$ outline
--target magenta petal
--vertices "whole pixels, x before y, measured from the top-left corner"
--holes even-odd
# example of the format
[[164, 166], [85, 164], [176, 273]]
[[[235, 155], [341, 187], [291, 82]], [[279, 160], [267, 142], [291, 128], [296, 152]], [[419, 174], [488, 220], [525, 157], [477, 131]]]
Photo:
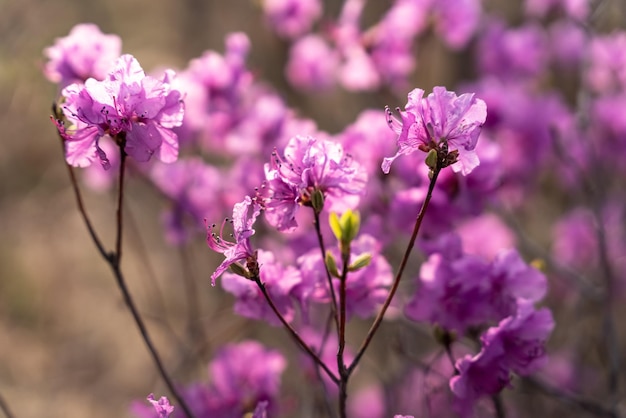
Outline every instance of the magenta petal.
[[157, 130], [159, 131], [161, 135], [163, 140], [159, 152], [159, 159], [165, 163], [170, 163], [174, 162], [178, 159], [179, 145], [178, 138], [176, 133], [168, 129], [166, 129], [158, 125], [156, 125]]
[[156, 125], [152, 123], [147, 124], [137, 123], [132, 123], [132, 129], [127, 133], [125, 150], [128, 155], [139, 162], [147, 162], [155, 152], [161, 145], [163, 139], [161, 133]]
[[67, 163], [76, 167], [85, 167], [90, 166], [93, 160], [97, 158], [96, 150], [95, 148], [97, 139], [99, 138], [99, 129], [93, 126], [91, 126], [78, 130], [70, 139], [65, 141], [66, 159]]

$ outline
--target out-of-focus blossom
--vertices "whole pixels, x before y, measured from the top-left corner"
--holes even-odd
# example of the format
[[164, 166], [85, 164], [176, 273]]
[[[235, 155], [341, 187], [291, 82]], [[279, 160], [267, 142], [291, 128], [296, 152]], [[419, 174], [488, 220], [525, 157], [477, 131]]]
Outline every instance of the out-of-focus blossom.
[[399, 88], [404, 87], [408, 77], [415, 67], [416, 61], [413, 46], [415, 37], [425, 29], [428, 16], [428, 10], [424, 1], [408, 0], [400, 0], [395, 2], [387, 12], [375, 26], [366, 33], [364, 39], [371, 54], [371, 58], [382, 80], [391, 86]]
[[250, 41], [245, 33], [235, 32], [227, 35], [225, 42], [225, 51], [223, 55], [213, 51], [205, 51], [201, 57], [191, 60], [187, 69], [180, 73], [181, 84], [180, 89], [185, 94], [186, 114], [183, 126], [191, 133], [199, 134], [202, 145], [214, 151], [224, 153], [224, 143], [228, 133], [247, 115], [245, 96], [250, 93], [253, 78], [251, 73], [246, 67], [246, 61], [250, 48]]
[[348, 416], [355, 418], [381, 418], [385, 416], [385, 395], [382, 387], [378, 385], [372, 385], [357, 391], [348, 397], [348, 401], [347, 410]]
[[268, 418], [267, 410], [268, 406], [268, 402], [266, 401], [262, 401], [257, 404], [257, 405], [253, 413], [251, 418]]
[[549, 26], [548, 33], [550, 41], [550, 57], [557, 64], [565, 68], [578, 67], [582, 60], [587, 47], [587, 42], [586, 35], [583, 28], [570, 20], [560, 20], [553, 23]]
[[172, 164], [155, 164], [151, 169], [149, 176], [152, 181], [171, 201], [171, 208], [165, 215], [165, 221], [166, 235], [170, 243], [178, 245], [184, 243], [190, 235], [189, 227], [185, 227], [185, 218], [189, 217], [192, 221], [192, 230], [199, 229], [203, 224], [203, 220], [211, 217], [220, 213], [221, 206], [219, 200], [220, 192], [222, 188], [220, 178], [221, 174], [217, 168], [204, 163], [200, 158], [189, 158], [191, 159], [180, 160]]
[[617, 32], [604, 36], [598, 36], [591, 39], [589, 49], [588, 68], [585, 76], [585, 80], [587, 84], [594, 92], [602, 94], [612, 93], [625, 90], [626, 84], [626, 32]]
[[178, 144], [177, 135], [171, 130], [182, 123], [184, 110], [180, 92], [171, 88], [171, 81], [174, 75], [173, 71], [168, 70], [162, 81], [145, 75], [138, 62], [131, 55], [124, 55], [117, 60], [113, 69], [103, 81], [90, 78], [83, 84], [73, 84], [65, 88], [61, 95], [66, 99], [62, 107], [64, 114], [71, 126], [66, 126], [61, 122], [57, 122], [58, 129], [65, 142], [67, 164], [80, 167], [89, 166], [94, 159], [99, 159], [104, 167], [108, 168], [110, 164], [105, 153], [99, 145], [99, 139], [106, 135], [116, 138], [119, 145], [123, 145], [126, 153], [138, 162], [147, 162], [156, 152], [162, 162], [174, 162], [178, 156]]
[[494, 19], [489, 22], [479, 40], [478, 47], [478, 61], [480, 69], [485, 73], [495, 75], [502, 79], [534, 78], [546, 71], [549, 54], [547, 47], [548, 43], [546, 35], [541, 27], [533, 23], [517, 28], [507, 28], [504, 22]]
[[[598, 222], [602, 222], [603, 234], [609, 263], [618, 276], [622, 276], [626, 271], [626, 263], [624, 257], [626, 250], [623, 227], [624, 213], [624, 207], [622, 203], [610, 201], [600, 210], [600, 221], [588, 208], [577, 208], [568, 213], [555, 224], [553, 231], [553, 240], [552, 253], [557, 261], [566, 266], [578, 269], [592, 270], [599, 267], [600, 260], [598, 234]], [[619, 284], [623, 289], [624, 285], [620, 280]]]
[[288, 81], [295, 87], [303, 90], [312, 91], [326, 90], [333, 87], [339, 63], [339, 58], [337, 52], [331, 48], [325, 40], [320, 35], [310, 34], [296, 41], [291, 47], [289, 53], [289, 58], [285, 70]]
[[545, 343], [555, 325], [551, 313], [547, 308], [535, 310], [531, 301], [519, 301], [517, 313], [501, 321], [497, 327], [490, 328], [481, 338], [482, 346], [480, 353], [473, 357], [468, 355], [458, 361], [456, 366], [460, 373], [450, 379], [450, 387], [457, 398], [456, 407], [461, 416], [471, 416], [474, 404], [480, 397], [497, 393], [510, 384], [510, 372], [523, 376], [531, 373], [539, 367], [546, 361], [545, 348]]
[[412, 153], [419, 149], [425, 152], [429, 150], [441, 147], [458, 152], [458, 159], [452, 166], [453, 170], [466, 175], [479, 165], [479, 160], [474, 150], [476, 146], [481, 129], [487, 115], [485, 102], [480, 99], [475, 98], [474, 94], [463, 94], [459, 97], [453, 92], [448, 91], [443, 87], [435, 87], [432, 93], [423, 99], [424, 90], [415, 89], [409, 93], [405, 111], [398, 110], [402, 120], [395, 119], [389, 112], [389, 124], [392, 130], [399, 135], [397, 139], [398, 151], [395, 156], [384, 159], [382, 166], [383, 172], [388, 173], [392, 162], [401, 155]]
[[516, 239], [513, 232], [496, 214], [487, 213], [478, 217], [469, 219], [457, 227], [456, 231], [460, 237], [463, 245], [463, 248], [467, 254], [472, 254], [480, 256], [487, 260], [492, 260], [502, 249], [507, 250], [515, 247]]
[[[260, 268], [260, 281], [265, 284], [267, 291], [280, 313], [287, 322], [291, 322], [295, 315], [294, 303], [291, 294], [292, 289], [301, 282], [301, 276], [299, 271], [293, 267], [285, 267], [276, 261], [273, 253], [259, 250], [257, 258]], [[236, 299], [234, 309], [237, 314], [253, 319], [262, 320], [279, 327], [281, 322], [270, 307], [256, 283], [246, 278], [230, 273], [225, 273], [222, 282], [222, 287], [228, 292], [234, 295]]]
[[[312, 328], [305, 328], [299, 333], [305, 342], [314, 352], [318, 353], [318, 356], [331, 372], [338, 376], [337, 361], [337, 346], [338, 348], [337, 334], [333, 332], [327, 334], [316, 330]], [[310, 356], [301, 353], [300, 357], [301, 363], [308, 379], [318, 385], [320, 381], [319, 377], [321, 374], [321, 380], [325, 387], [326, 392], [331, 396], [336, 396], [338, 393], [338, 386], [330, 379], [326, 373], [321, 370], [317, 364], [312, 361]], [[347, 344], [344, 353], [344, 362], [348, 365], [354, 360], [354, 354]]]
[[364, 189], [367, 175], [361, 166], [345, 153], [341, 144], [327, 140], [301, 136], [296, 136], [289, 141], [284, 152], [284, 157], [279, 156], [277, 151], [273, 151], [270, 163], [265, 166], [266, 182], [260, 192], [259, 197], [265, 209], [265, 214], [267, 221], [281, 231], [292, 231], [296, 226], [295, 213], [300, 205], [311, 205], [311, 194], [317, 190], [323, 194], [325, 201], [324, 207], [331, 211], [342, 213], [346, 210], [355, 208]]
[[490, 264], [481, 258], [469, 255], [458, 255], [457, 251], [447, 254], [433, 253], [422, 266], [420, 273], [420, 287], [405, 309], [406, 316], [417, 321], [425, 321], [462, 334], [470, 327], [493, 323], [515, 314], [519, 300], [534, 302], [540, 300], [545, 294], [547, 285], [545, 276], [537, 270], [525, 264], [515, 250], [501, 251]]
[[211, 377], [215, 395], [226, 404], [239, 405], [239, 408], [246, 405], [255, 405], [260, 401], [269, 400], [275, 402], [275, 398], [279, 395], [281, 376], [287, 364], [286, 359], [279, 351], [266, 349], [259, 343], [255, 341], [246, 341], [236, 344], [228, 344], [222, 347], [209, 366], [209, 373]]
[[[368, 254], [372, 257], [369, 265], [356, 271], [348, 273], [346, 281], [346, 312], [348, 319], [354, 315], [363, 318], [367, 318], [374, 314], [379, 305], [384, 302], [393, 279], [391, 268], [387, 261], [380, 253], [380, 245], [374, 237], [366, 235], [362, 235], [352, 243], [350, 263], [354, 262], [358, 257]], [[312, 250], [298, 258], [298, 264], [302, 277], [302, 283], [294, 290], [303, 305], [303, 311], [308, 312], [307, 305], [312, 303], [321, 304], [331, 303], [331, 295], [328, 287], [324, 264], [318, 248]], [[337, 261], [339, 271], [341, 271], [340, 256], [338, 249], [330, 250]], [[333, 277], [333, 285], [337, 295], [340, 286], [339, 279]]]
[[582, 22], [587, 18], [590, 12], [590, 0], [525, 0], [524, 6], [525, 11], [528, 15], [542, 18], [547, 16], [550, 11], [557, 10], [563, 12], [568, 18]]
[[167, 418], [174, 412], [174, 407], [170, 405], [169, 401], [166, 396], [161, 397], [157, 402], [152, 393], [146, 398], [153, 406], [159, 418]]
[[469, 41], [475, 32], [480, 21], [482, 9], [480, 0], [434, 0], [431, 4], [433, 17], [435, 24], [435, 30], [451, 48], [458, 49], [463, 48]]
[[73, 83], [82, 83], [91, 78], [103, 80], [121, 53], [121, 38], [116, 35], [104, 35], [96, 24], [78, 24], [72, 28], [68, 36], [61, 38], [57, 38], [54, 45], [45, 49], [44, 53], [49, 60], [44, 66], [44, 73], [47, 79], [59, 84], [61, 89]]
[[[267, 349], [255, 341], [241, 341], [243, 342], [223, 345], [209, 365], [208, 370], [211, 381], [207, 383], [199, 382], [180, 389], [181, 394], [195, 416], [199, 418], [209, 417], [214, 418], [240, 418], [248, 413], [257, 414], [252, 416], [262, 418], [272, 413], [276, 413], [282, 373], [286, 367], [286, 360], [280, 352]], [[162, 418], [168, 415], [155, 415], [155, 410], [135, 401], [131, 409], [135, 416], [143, 418]], [[176, 410], [171, 417], [182, 418], [187, 417], [182, 411]], [[157, 406], [163, 409], [167, 404]]]
[[262, 0], [261, 4], [266, 19], [271, 27], [271, 29], [284, 38], [294, 39], [310, 31], [313, 25], [322, 14], [322, 3], [318, 0]]
[[[216, 225], [212, 224], [207, 226], [207, 242], [209, 247], [213, 250], [223, 254], [226, 258], [211, 276], [212, 283], [213, 287], [217, 278], [230, 266], [234, 263], [241, 261], [248, 261], [254, 254], [250, 242], [250, 238], [255, 232], [253, 226], [261, 210], [260, 206], [247, 195], [244, 200], [234, 206], [232, 219], [225, 219], [218, 234], [214, 232]], [[231, 224], [233, 228], [232, 236], [236, 242], [225, 241], [224, 228], [227, 223]]]

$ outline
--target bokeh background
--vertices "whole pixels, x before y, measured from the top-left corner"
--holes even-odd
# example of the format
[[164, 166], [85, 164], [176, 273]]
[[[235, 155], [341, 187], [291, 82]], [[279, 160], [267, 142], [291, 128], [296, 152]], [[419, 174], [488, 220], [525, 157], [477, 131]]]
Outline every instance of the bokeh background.
[[[98, 255], [77, 212], [59, 142], [49, 116], [57, 91], [40, 73], [44, 62], [42, 51], [80, 22], [94, 22], [106, 33], [118, 34], [123, 40], [123, 52], [133, 54], [147, 71], [161, 67], [184, 68], [188, 61], [208, 49], [222, 51], [225, 33], [244, 30], [253, 41], [249, 65], [259, 78], [267, 80], [301, 113], [316, 120], [321, 128], [336, 133], [365, 108], [404, 105], [404, 95], [347, 94], [342, 92], [304, 96], [291, 90], [282, 77], [287, 48], [264, 24], [258, 4], [249, 0], [179, 0], [86, 1], [0, 0], [0, 185], [0, 395], [6, 399], [17, 417], [129, 417], [128, 406], [133, 399], [144, 399], [148, 393], [165, 394], [165, 390], [116, 287], [112, 274]], [[131, 181], [127, 193], [127, 222], [124, 267], [132, 291], [172, 375], [181, 383], [206, 378], [206, 365], [215, 347], [224, 342], [257, 337], [274, 347], [292, 344], [282, 331], [236, 317], [231, 310], [232, 299], [217, 288], [211, 288], [208, 280], [218, 258], [209, 251], [201, 236], [183, 252], [165, 244], [159, 219], [164, 203], [157, 193]], [[429, 90], [434, 85], [453, 85], [472, 74], [465, 55], [448, 51], [436, 37], [420, 39], [419, 66], [411, 84]], [[112, 194], [85, 191], [85, 199], [94, 223], [108, 245], [112, 246], [115, 205]], [[511, 21], [518, 19], [519, 1], [484, 1], [485, 8], [497, 11]], [[390, 2], [375, 0], [369, 3], [365, 18], [374, 20]], [[605, 12], [606, 25], [619, 26], [624, 18], [618, 13]], [[328, 0], [325, 14], [336, 17], [341, 2]], [[187, 329], [187, 316], [196, 315], [195, 329]], [[558, 210], [546, 203], [540, 208], [547, 213]], [[544, 244], [548, 238], [539, 232], [534, 237]], [[537, 223], [530, 230], [541, 231], [544, 225]]]

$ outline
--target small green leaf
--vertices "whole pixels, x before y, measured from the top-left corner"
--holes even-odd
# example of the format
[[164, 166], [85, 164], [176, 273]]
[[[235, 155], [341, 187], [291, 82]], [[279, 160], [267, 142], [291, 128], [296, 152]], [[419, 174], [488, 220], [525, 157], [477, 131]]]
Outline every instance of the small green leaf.
[[232, 272], [237, 275], [245, 278], [250, 279], [250, 274], [247, 269], [246, 269], [238, 263], [234, 263], [229, 266], [229, 267]]
[[324, 204], [324, 196], [322, 191], [318, 189], [315, 189], [311, 195], [311, 204], [314, 210], [319, 214], [323, 210]]
[[325, 255], [325, 263], [327, 268], [331, 275], [335, 277], [340, 278], [340, 275], [337, 266], [336, 261], [330, 251], [327, 251]]
[[337, 240], [341, 242], [342, 236], [342, 227], [339, 219], [336, 213], [332, 212], [331, 213], [329, 217], [329, 222], [331, 229]]
[[372, 258], [372, 255], [368, 253], [364, 253], [359, 256], [349, 265], [348, 270], [351, 272], [357, 271], [363, 268], [368, 266], [371, 262]]

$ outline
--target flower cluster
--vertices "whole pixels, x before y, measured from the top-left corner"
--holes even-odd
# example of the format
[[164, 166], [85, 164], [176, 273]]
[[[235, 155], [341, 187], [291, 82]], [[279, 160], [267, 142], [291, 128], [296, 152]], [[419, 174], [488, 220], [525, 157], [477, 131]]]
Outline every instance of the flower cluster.
[[171, 81], [174, 76], [173, 71], [167, 71], [161, 80], [146, 75], [135, 58], [130, 55], [124, 55], [115, 61], [112, 69], [102, 82], [90, 77], [84, 84], [77, 83], [67, 86], [61, 93], [64, 100], [62, 108], [69, 127], [60, 122], [56, 123], [65, 142], [67, 163], [80, 167], [87, 167], [97, 158], [106, 169], [110, 166], [107, 155], [99, 145], [100, 140], [105, 134], [115, 139], [124, 152], [137, 161], [146, 162], [156, 153], [162, 162], [174, 162], [178, 156], [178, 142], [176, 133], [171, 129], [182, 124], [184, 110], [180, 92], [171, 86]]
[[[394, 0], [385, 5], [347, 0], [333, 8], [319, 0], [260, 0], [256, 10], [285, 47], [285, 81], [295, 88], [289, 97], [260, 78], [264, 71], [249, 67], [248, 58], [258, 56], [256, 38], [240, 32], [226, 34], [224, 52], [206, 50], [175, 75], [171, 70], [148, 76], [132, 55], [121, 55], [120, 37], [103, 34], [95, 25], [81, 24], [46, 50], [45, 76], [59, 86], [55, 124], [64, 144], [68, 165], [89, 168], [83, 180], [102, 189], [111, 185], [111, 167], [131, 166], [126, 181], [138, 176], [165, 199], [163, 221], [166, 239], [184, 253], [204, 222], [208, 247], [222, 256], [210, 277], [213, 286], [222, 277], [210, 300], [227, 295], [236, 315], [263, 323], [241, 328], [240, 336], [274, 340], [274, 326], [284, 326], [302, 354], [285, 356], [249, 340], [235, 345], [218, 331], [208, 339], [217, 354], [209, 365], [209, 383], [179, 385], [181, 406], [150, 396], [132, 408], [138, 417], [182, 417], [188, 408], [198, 417], [326, 416], [337, 403], [340, 417], [495, 416], [516, 403], [517, 391], [500, 398], [503, 389], [516, 389], [516, 377], [535, 376], [526, 396], [542, 390], [560, 399], [579, 399], [606, 416], [616, 415], [615, 385], [593, 400], [585, 375], [602, 380], [620, 379], [615, 352], [621, 347], [613, 321], [624, 293], [625, 252], [623, 179], [626, 126], [622, 113], [626, 105], [625, 32], [601, 33], [588, 0], [526, 0], [520, 5], [515, 26], [478, 0]], [[603, 331], [598, 338], [580, 338], [580, 328], [563, 326], [554, 344], [564, 365], [548, 363], [546, 344], [556, 324], [578, 316], [584, 305], [585, 321]], [[432, 75], [433, 92], [410, 87], [409, 79], [418, 66]], [[433, 51], [461, 52], [442, 57], [469, 60], [443, 74]], [[188, 338], [203, 349], [201, 318], [194, 318], [191, 300]], [[406, 105], [393, 111], [380, 105], [408, 93]], [[292, 385], [280, 394], [280, 376], [287, 366], [289, 360]], [[439, 85], [462, 73], [454, 90]], [[564, 408], [550, 404], [545, 415], [559, 415]], [[186, 298], [205, 296], [187, 287]], [[359, 109], [365, 101], [376, 104], [376, 109]], [[423, 151], [419, 164], [407, 156]], [[319, 126], [308, 114], [321, 116]]]
[[310, 206], [317, 210], [322, 210], [314, 207], [313, 196], [316, 192], [323, 195], [324, 205], [329, 211], [340, 212], [355, 208], [366, 185], [367, 175], [357, 162], [344, 152], [341, 144], [318, 138], [297, 136], [289, 140], [282, 158], [276, 150], [272, 154], [271, 162], [265, 165], [266, 180], [259, 194], [259, 200], [265, 211], [265, 216], [269, 223], [281, 231], [292, 231], [297, 227], [296, 212], [300, 206]]

